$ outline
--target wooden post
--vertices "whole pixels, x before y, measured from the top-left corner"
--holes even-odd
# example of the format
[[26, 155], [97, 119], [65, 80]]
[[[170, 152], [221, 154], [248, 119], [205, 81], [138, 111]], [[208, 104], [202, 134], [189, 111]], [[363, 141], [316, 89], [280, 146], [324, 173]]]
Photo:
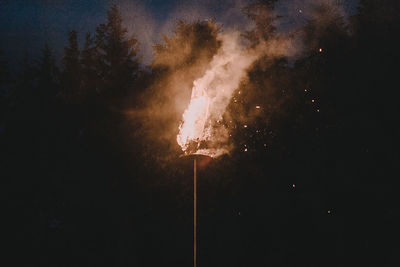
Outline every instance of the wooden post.
[[197, 242], [196, 229], [197, 231], [196, 222], [196, 214], [197, 198], [196, 185], [197, 181], [196, 172], [196, 157], [194, 157], [194, 267], [198, 266], [197, 265], [196, 256]]

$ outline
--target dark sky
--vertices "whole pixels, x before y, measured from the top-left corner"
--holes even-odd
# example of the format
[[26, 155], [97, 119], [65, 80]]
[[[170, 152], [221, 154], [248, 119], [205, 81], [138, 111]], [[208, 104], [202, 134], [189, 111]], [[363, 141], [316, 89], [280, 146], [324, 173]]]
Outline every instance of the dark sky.
[[[123, 14], [125, 24], [131, 33], [135, 34], [141, 43], [141, 49], [145, 63], [151, 62], [151, 48], [153, 43], [160, 39], [161, 33], [168, 34], [173, 29], [175, 20], [179, 18], [189, 20], [213, 18], [222, 23], [225, 28], [235, 28], [243, 31], [252, 25], [241, 13], [241, 8], [251, 0], [140, 0], [120, 0], [116, 1], [106, 0], [90, 0], [85, 1], [77, 0], [0, 0], [0, 28], [1, 36], [0, 48], [13, 69], [23, 58], [27, 53], [31, 59], [36, 57], [46, 41], [50, 44], [57, 58], [60, 58], [67, 40], [67, 32], [74, 29], [79, 32], [80, 42], [87, 31], [93, 32], [98, 24], [105, 22], [107, 10], [112, 3], [116, 2], [120, 7]], [[320, 2], [324, 0], [308, 1], [302, 0], [291, 0], [290, 5], [280, 8], [282, 12], [292, 14], [289, 16], [300, 16], [292, 10], [302, 9], [306, 10], [310, 2]], [[349, 0], [349, 9], [353, 8], [357, 0]], [[338, 2], [334, 0], [325, 0], [325, 1]]]

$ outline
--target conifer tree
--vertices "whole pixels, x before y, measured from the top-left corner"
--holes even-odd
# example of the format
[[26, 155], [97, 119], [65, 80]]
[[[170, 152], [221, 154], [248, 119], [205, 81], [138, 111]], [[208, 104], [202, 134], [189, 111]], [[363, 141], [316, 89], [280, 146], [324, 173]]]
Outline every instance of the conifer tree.
[[66, 100], [71, 101], [76, 101], [82, 95], [81, 88], [81, 76], [80, 53], [78, 45], [77, 34], [76, 30], [69, 33], [69, 46], [64, 48], [65, 53], [62, 62], [63, 70], [61, 78], [62, 78], [62, 95]]
[[80, 60], [82, 71], [82, 90], [84, 95], [92, 95], [98, 91], [98, 84], [100, 79], [98, 71], [98, 58], [93, 36], [88, 32], [85, 37], [84, 47], [80, 55]]
[[56, 65], [55, 60], [52, 53], [50, 48], [47, 43], [46, 43], [42, 51], [42, 55], [39, 60], [37, 69], [38, 73], [37, 80], [38, 92], [38, 96], [44, 101], [48, 99], [54, 98], [58, 93], [58, 87], [57, 89], [59, 75], [59, 71]]
[[122, 17], [118, 9], [117, 5], [114, 4], [108, 12], [107, 23], [99, 25], [96, 30], [96, 34], [95, 43], [97, 52], [98, 60], [96, 63], [97, 73], [102, 82], [100, 88], [98, 88], [106, 94], [117, 96], [125, 93], [138, 74], [139, 67], [138, 46], [138, 42], [133, 36], [129, 37], [127, 36], [128, 32], [122, 23]]

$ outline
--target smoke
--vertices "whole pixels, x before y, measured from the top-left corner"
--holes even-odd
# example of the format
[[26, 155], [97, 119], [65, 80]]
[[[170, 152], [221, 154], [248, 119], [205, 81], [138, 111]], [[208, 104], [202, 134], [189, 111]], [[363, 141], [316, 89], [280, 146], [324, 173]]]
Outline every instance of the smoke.
[[[123, 18], [124, 23], [127, 27], [130, 34], [134, 35], [139, 40], [143, 63], [147, 65], [151, 64], [153, 57], [153, 45], [162, 41], [163, 35], [168, 36], [172, 35], [175, 28], [177, 20], [182, 20], [188, 23], [193, 23], [197, 21], [212, 20], [217, 21], [228, 29], [244, 32], [253, 26], [253, 22], [243, 15], [243, 8], [248, 4], [249, 0], [226, 0], [214, 1], [210, 0], [202, 1], [196, 0], [190, 1], [178, 2], [173, 5], [171, 3], [166, 4], [159, 8], [151, 9], [149, 5], [142, 1], [134, 0], [121, 0], [115, 1], [119, 5]], [[166, 14], [161, 14], [155, 13], [162, 11]]]
[[[126, 27], [128, 27], [129, 33], [134, 35], [139, 41], [144, 64], [149, 65], [153, 59], [153, 53], [152, 46], [161, 41], [163, 35], [168, 36], [172, 34], [175, 28], [177, 20], [183, 20], [189, 23], [211, 19], [217, 21], [223, 25], [225, 29], [232, 31], [244, 32], [250, 30], [254, 27], [254, 22], [244, 15], [243, 10], [248, 4], [255, 1], [247, 0], [205, 0], [201, 1], [197, 0], [178, 2], [171, 6], [165, 5], [159, 8], [167, 13], [160, 15], [145, 2], [136, 0], [134, 1], [120, 0], [116, 1], [120, 7]], [[356, 0], [292, 0], [288, 1], [278, 1], [273, 15], [278, 18], [274, 22], [278, 35], [291, 35], [299, 45], [300, 38], [297, 31], [307, 20], [315, 19], [322, 22], [326, 21], [327, 17], [314, 13], [316, 7], [321, 6], [329, 7], [331, 13], [340, 14], [348, 23], [348, 17], [355, 12], [355, 7], [358, 1]]]
[[[141, 4], [134, 5], [130, 2], [120, 6], [125, 19], [129, 18], [129, 28], [137, 37], [144, 48], [148, 49], [144, 53], [145, 62], [152, 65], [151, 82], [145, 86], [146, 90], [139, 100], [139, 107], [129, 113], [132, 120], [138, 122], [133, 134], [144, 144], [149, 144], [144, 149], [151, 157], [164, 161], [181, 153], [181, 148], [188, 154], [196, 153], [210, 155], [215, 157], [230, 152], [234, 147], [230, 139], [230, 126], [225, 122], [231, 117], [227, 108], [239, 87], [244, 90], [249, 90], [255, 86], [266, 86], [266, 90], [278, 90], [271, 85], [246, 85], [252, 82], [247, 81], [248, 72], [259, 59], [266, 58], [271, 62], [275, 59], [285, 58], [292, 61], [302, 57], [307, 52], [304, 45], [304, 33], [300, 30], [304, 24], [312, 19], [322, 26], [317, 29], [316, 34], [324, 32], [324, 28], [334, 16], [326, 16], [326, 14], [339, 14], [347, 16], [342, 7], [330, 4], [326, 1], [279, 1], [274, 12], [276, 33], [267, 40], [260, 40], [257, 46], [249, 48], [248, 44], [243, 41], [242, 34], [255, 27], [254, 23], [248, 20], [242, 10], [248, 1], [231, 1], [213, 2], [182, 4], [170, 10], [163, 21], [155, 19], [153, 14]], [[176, 19], [183, 19], [186, 25], [207, 25], [211, 30], [205, 34], [202, 29], [194, 27], [186, 32], [180, 32]], [[317, 6], [326, 6], [329, 13], [315, 12]], [[201, 106], [197, 111], [192, 110], [193, 105]], [[268, 72], [268, 64], [266, 64], [262, 71]], [[240, 118], [249, 123], [252, 118]], [[210, 19], [215, 18], [218, 24], [212, 23]], [[217, 24], [222, 30], [216, 30]], [[265, 95], [274, 95], [271, 91]]]
[[222, 43], [221, 47], [210, 63], [207, 70], [203, 76], [193, 82], [193, 87], [191, 95], [191, 100], [188, 107], [183, 115], [183, 122], [180, 127], [180, 132], [177, 138], [178, 143], [186, 153], [192, 153], [203, 154], [215, 157], [219, 156], [229, 151], [229, 131], [222, 121], [226, 108], [230, 102], [234, 91], [238, 88], [240, 81], [246, 76], [246, 70], [254, 61], [257, 57], [256, 50], [247, 50], [240, 45], [238, 32], [230, 33], [221, 34], [217, 37]]

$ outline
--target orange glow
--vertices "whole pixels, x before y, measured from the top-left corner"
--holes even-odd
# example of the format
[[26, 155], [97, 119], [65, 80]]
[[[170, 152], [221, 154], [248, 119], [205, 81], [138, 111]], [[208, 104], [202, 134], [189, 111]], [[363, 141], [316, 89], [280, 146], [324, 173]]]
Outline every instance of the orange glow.
[[[212, 157], [217, 157], [228, 152], [232, 147], [228, 144], [229, 134], [228, 128], [223, 122], [224, 115], [226, 108], [229, 104], [241, 80], [246, 74], [246, 70], [256, 58], [255, 54], [244, 49], [239, 42], [240, 33], [219, 35], [222, 42], [222, 47], [209, 64], [208, 68], [204, 75], [193, 82], [192, 94], [188, 107], [183, 113], [182, 120], [177, 137], [177, 142], [181, 147], [185, 154], [200, 154]], [[232, 101], [236, 102], [235, 97]]]

